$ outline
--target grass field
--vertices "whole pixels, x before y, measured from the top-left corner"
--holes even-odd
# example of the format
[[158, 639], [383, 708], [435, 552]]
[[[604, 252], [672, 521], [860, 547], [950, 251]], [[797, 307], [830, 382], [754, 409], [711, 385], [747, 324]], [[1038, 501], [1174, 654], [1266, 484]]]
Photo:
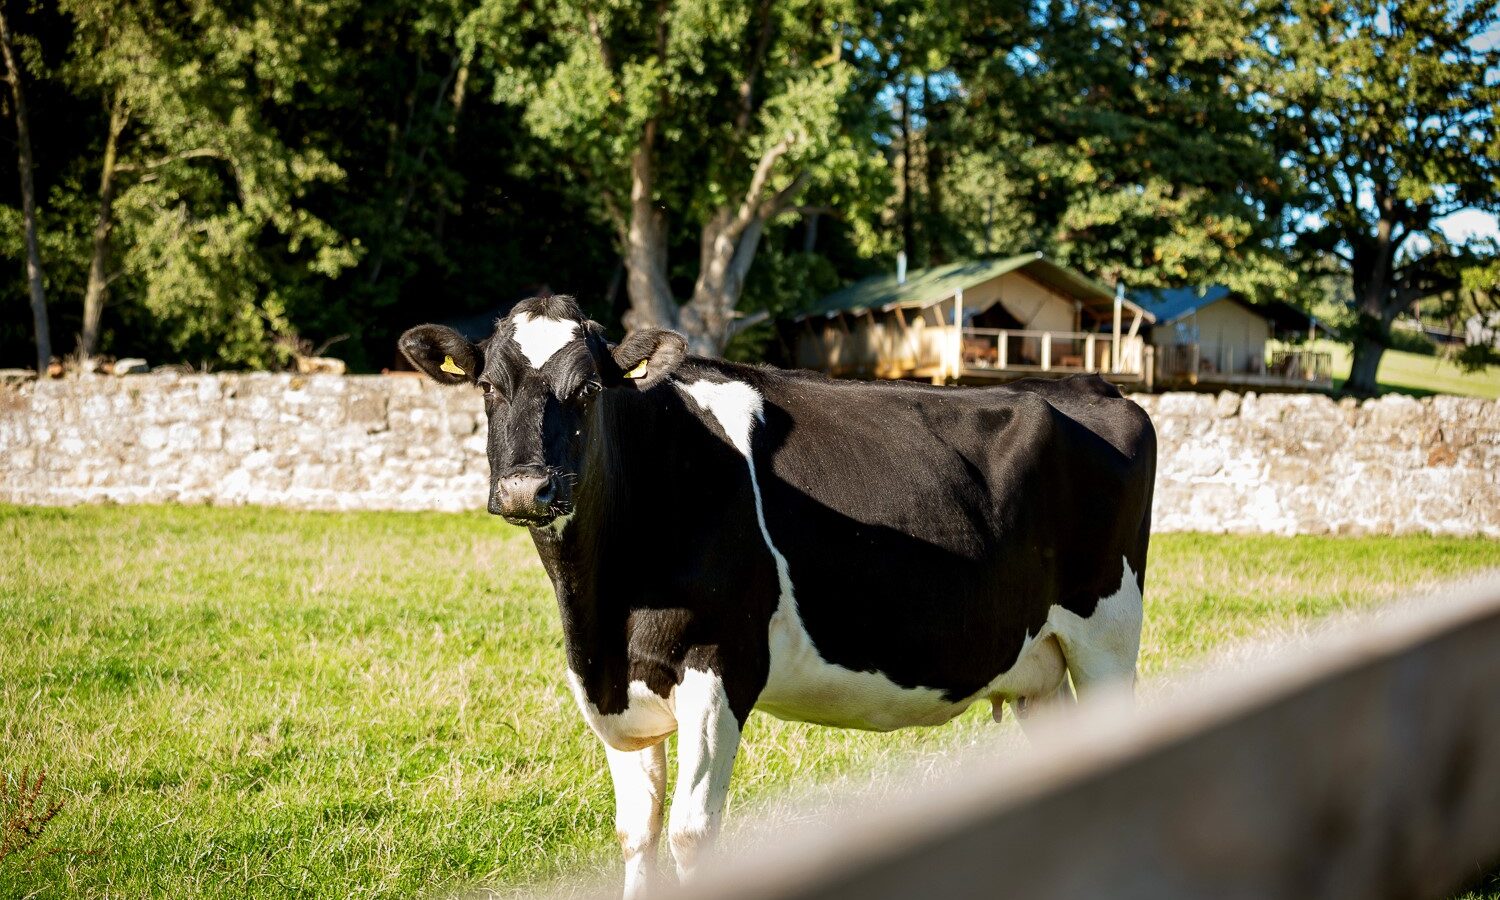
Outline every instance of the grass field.
[[[520, 888], [574, 869], [614, 870], [612, 807], [603, 755], [566, 693], [554, 601], [525, 534], [483, 514], [330, 514], [168, 507], [58, 510], [0, 507], [0, 775], [46, 768], [47, 794], [66, 803], [35, 849], [0, 862], [0, 897], [414, 896], [478, 886]], [[1149, 566], [1143, 671], [1156, 677], [1234, 639], [1369, 604], [1393, 592], [1500, 565], [1500, 542], [1448, 539], [1246, 538], [1166, 535], [1156, 538]], [[808, 782], [849, 777], [894, 754], [944, 752], [994, 733], [986, 710], [976, 709], [949, 727], [881, 735], [834, 731], [752, 716], [730, 805], [753, 808]]]
[[[1385, 390], [1422, 396], [1441, 393], [1480, 397], [1491, 399], [1500, 398], [1500, 368], [1491, 368], [1479, 373], [1467, 373], [1450, 361], [1436, 357], [1396, 350], [1388, 350], [1383, 354], [1377, 375], [1379, 383]], [[1333, 353], [1333, 370], [1335, 389], [1340, 388], [1348, 375], [1352, 356], [1349, 346], [1330, 341], [1321, 341], [1319, 348]]]

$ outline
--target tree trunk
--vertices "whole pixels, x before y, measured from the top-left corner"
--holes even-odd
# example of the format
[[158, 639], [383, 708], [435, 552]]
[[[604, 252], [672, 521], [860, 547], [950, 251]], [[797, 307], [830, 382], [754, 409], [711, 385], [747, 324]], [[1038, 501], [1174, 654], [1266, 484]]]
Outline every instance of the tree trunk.
[[1342, 388], [1346, 393], [1361, 397], [1372, 397], [1378, 393], [1378, 382], [1377, 377], [1379, 365], [1386, 348], [1384, 340], [1362, 329], [1356, 334], [1349, 377]]
[[82, 329], [77, 349], [80, 360], [86, 363], [95, 353], [101, 317], [108, 284], [107, 265], [108, 259], [109, 237], [112, 227], [112, 205], [114, 196], [118, 140], [126, 121], [122, 102], [117, 94], [112, 107], [100, 178], [99, 203], [92, 239], [92, 250], [84, 296]]
[[29, 292], [34, 324], [38, 377], [45, 377], [51, 358], [50, 332], [45, 297], [43, 272], [37, 236], [33, 174], [34, 168], [30, 137], [29, 122], [19, 70], [13, 52], [8, 24], [0, 7], [0, 49], [6, 66], [7, 78], [11, 88], [18, 138], [19, 170], [23, 207]]
[[654, 143], [656, 123], [652, 120], [646, 126], [631, 159], [631, 190], [629, 220], [625, 240], [626, 286], [632, 307], [623, 318], [628, 332], [653, 327], [673, 329], [678, 326], [677, 306], [667, 278], [666, 218], [654, 201]]
[[1400, 310], [1391, 294], [1391, 268], [1395, 249], [1391, 237], [1394, 223], [1383, 217], [1378, 222], [1374, 239], [1355, 247], [1354, 264], [1351, 272], [1354, 294], [1358, 298], [1356, 329], [1350, 375], [1344, 385], [1345, 393], [1370, 398], [1379, 392], [1377, 376], [1381, 356], [1389, 345], [1391, 324]]
[[922, 75], [922, 112], [926, 124], [923, 137], [924, 163], [924, 180], [927, 197], [923, 226], [926, 249], [926, 265], [933, 266], [947, 262], [940, 239], [940, 227], [942, 208], [940, 179], [942, 167], [942, 141], [934, 138], [934, 114], [929, 83], [930, 76]]
[[911, 90], [909, 84], [903, 76], [902, 85], [900, 126], [901, 148], [901, 203], [899, 211], [902, 246], [908, 260], [914, 260], [915, 243], [913, 219], [913, 206], [911, 176], [911, 119], [910, 112]]
[[806, 213], [804, 219], [804, 230], [802, 252], [809, 254], [814, 253], [816, 249], [820, 213], [816, 210]]

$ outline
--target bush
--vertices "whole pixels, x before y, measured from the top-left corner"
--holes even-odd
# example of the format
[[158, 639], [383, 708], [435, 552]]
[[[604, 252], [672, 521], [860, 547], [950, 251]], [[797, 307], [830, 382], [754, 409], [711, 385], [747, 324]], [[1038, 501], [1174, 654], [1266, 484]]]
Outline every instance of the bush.
[[1398, 328], [1391, 331], [1388, 343], [1388, 348], [1427, 356], [1436, 356], [1438, 347], [1435, 342], [1420, 330], [1407, 330]]
[[1500, 354], [1493, 346], [1486, 344], [1475, 344], [1466, 346], [1454, 355], [1454, 362], [1466, 373], [1473, 374], [1481, 372], [1490, 366], [1500, 366]]

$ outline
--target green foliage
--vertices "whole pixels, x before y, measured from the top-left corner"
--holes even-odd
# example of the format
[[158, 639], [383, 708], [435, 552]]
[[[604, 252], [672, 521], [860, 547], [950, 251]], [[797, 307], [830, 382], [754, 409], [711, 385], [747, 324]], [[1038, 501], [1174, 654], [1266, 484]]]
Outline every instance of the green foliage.
[[1461, 370], [1470, 374], [1482, 373], [1492, 366], [1500, 366], [1500, 351], [1488, 344], [1472, 344], [1464, 347], [1454, 355], [1454, 361]]
[[[766, 312], [773, 318], [805, 308], [840, 286], [841, 280], [832, 263], [823, 255], [783, 250], [773, 245], [761, 250], [746, 286], [741, 310], [747, 314]], [[776, 340], [774, 325], [769, 321], [738, 333], [726, 348], [724, 357], [736, 361], [755, 362], [777, 354], [772, 345]]]
[[[648, 206], [662, 216], [662, 279], [678, 301], [695, 291], [712, 225], [738, 210], [761, 158], [785, 142], [762, 195], [798, 188], [747, 249], [751, 260], [737, 314], [792, 307], [832, 284], [888, 267], [903, 248], [913, 266], [1038, 249], [1095, 277], [1143, 288], [1221, 282], [1253, 295], [1303, 301], [1351, 337], [1390, 342], [1389, 323], [1418, 296], [1453, 313], [1487, 308], [1498, 276], [1494, 245], [1445, 242], [1435, 224], [1454, 209], [1500, 210], [1499, 50], [1477, 36], [1497, 26], [1495, 6], [1465, 1], [1159, 0], [1143, 3], [895, 0], [872, 7], [849, 0], [572, 0], [541, 5], [520, 0], [311, 0], [301, 4], [61, 0], [8, 8], [32, 94], [42, 248], [59, 352], [79, 327], [111, 119], [122, 118], [105, 257], [104, 351], [215, 366], [261, 367], [285, 364], [284, 336], [332, 339], [357, 370], [390, 365], [398, 331], [421, 319], [482, 318], [541, 288], [576, 294], [612, 328], [626, 304], [616, 284], [631, 213], [631, 160], [649, 133], [654, 162]], [[0, 364], [22, 364], [30, 356], [13, 155], [0, 160]], [[800, 238], [810, 215], [818, 218], [808, 260]], [[734, 353], [754, 355], [765, 333], [740, 340]]]
[[701, 227], [740, 207], [760, 161], [775, 154], [764, 189], [767, 196], [801, 183], [798, 201], [838, 208], [850, 223], [862, 223], [885, 187], [870, 125], [878, 113], [848, 56], [863, 14], [855, 3], [820, 0], [768, 3], [745, 0], [685, 0], [661, 4], [566, 2], [537, 6], [512, 0], [486, 0], [464, 26], [464, 41], [493, 77], [493, 100], [518, 108], [529, 134], [546, 144], [601, 228], [611, 228], [621, 242], [628, 228], [633, 156], [649, 145], [653, 167], [649, 182], [656, 208], [668, 218], [669, 245], [695, 264], [671, 271], [674, 286], [690, 285], [696, 276]]
[[[33, 68], [42, 240], [58, 352], [70, 352], [79, 321], [112, 110], [123, 114], [108, 243], [103, 352], [215, 366], [262, 367], [286, 363], [283, 336], [295, 333], [317, 342], [348, 334], [336, 349], [357, 368], [378, 368], [395, 361], [394, 336], [416, 320], [493, 311], [546, 285], [599, 298], [613, 262], [608, 242], [588, 227], [537, 144], [527, 141], [513, 118], [487, 105], [488, 81], [469, 66], [457, 40], [469, 4], [323, 0], [299, 5], [132, 2], [119, 4], [64, 0], [58, 4], [10, 10]], [[0, 282], [0, 365], [24, 363], [30, 353], [20, 249], [9, 226], [0, 228], [0, 257], [8, 274]], [[11, 156], [0, 158], [0, 227], [16, 215]]]
[[[1353, 289], [1348, 295], [1358, 352], [1374, 358], [1390, 342], [1390, 324], [1417, 301], [1457, 290], [1494, 262], [1495, 247], [1479, 243], [1450, 245], [1437, 226], [1444, 217], [1463, 209], [1500, 211], [1500, 123], [1495, 116], [1500, 94], [1500, 50], [1489, 37], [1500, 22], [1495, 4], [1462, 0], [1355, 0], [1338, 4], [1316, 0], [1262, 0], [1254, 6], [1243, 84], [1266, 114], [1258, 130], [1292, 176], [1295, 191], [1274, 209], [1303, 259], [1339, 258], [1347, 267]], [[1374, 391], [1374, 366], [1356, 362], [1356, 392]]]
[[1242, 11], [1237, 3], [1168, 0], [1143, 4], [1088, 3], [1031, 7], [1027, 16], [962, 30], [953, 50], [954, 70], [964, 86], [948, 129], [955, 142], [943, 189], [957, 224], [959, 255], [1038, 249], [1107, 281], [1123, 280], [1133, 287], [1200, 285], [1220, 281], [1241, 289], [1289, 291], [1295, 277], [1274, 245], [1274, 231], [1262, 211], [1287, 189], [1273, 153], [1251, 132], [1255, 116], [1239, 84], [1239, 62], [1247, 43]]
[[[121, 183], [113, 206], [116, 292], [129, 292], [154, 324], [157, 337], [174, 356], [257, 368], [275, 363], [274, 338], [291, 332], [286, 305], [313, 280], [333, 277], [356, 262], [356, 247], [306, 207], [306, 194], [318, 184], [342, 179], [344, 172], [317, 148], [293, 148], [272, 124], [305, 80], [326, 78], [328, 59], [320, 46], [343, 11], [337, 3], [303, 4], [295, 21], [270, 7], [235, 11], [212, 2], [162, 6], [152, 0], [127, 3], [62, 0], [59, 7], [73, 21], [73, 42], [61, 76], [79, 92], [124, 116], [116, 174]], [[58, 206], [87, 208], [84, 178], [64, 186]]]
[[1426, 334], [1416, 330], [1392, 329], [1389, 348], [1420, 355], [1433, 356], [1437, 355], [1437, 346]]

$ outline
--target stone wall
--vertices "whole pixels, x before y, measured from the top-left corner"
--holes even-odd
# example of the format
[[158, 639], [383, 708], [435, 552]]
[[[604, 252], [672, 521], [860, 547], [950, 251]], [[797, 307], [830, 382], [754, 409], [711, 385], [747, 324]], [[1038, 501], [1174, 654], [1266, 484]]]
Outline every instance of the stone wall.
[[[322, 509], [466, 509], [483, 507], [487, 485], [482, 407], [477, 392], [446, 389], [416, 377], [231, 374], [196, 376], [143, 376], [0, 384], [0, 502], [55, 505], [85, 502], [260, 504]], [[1395, 396], [1361, 404], [1312, 395], [1167, 394], [1137, 397], [1156, 423], [1161, 443], [1155, 513], [1157, 529], [1223, 532], [1500, 534], [1500, 402], [1447, 397], [1419, 400]]]
[[1157, 425], [1160, 445], [1154, 523], [1157, 530], [1295, 534], [1422, 533], [1500, 537], [1500, 401], [1442, 396], [1418, 400], [1397, 394], [1362, 403], [1316, 395], [1168, 394], [1136, 397]]

